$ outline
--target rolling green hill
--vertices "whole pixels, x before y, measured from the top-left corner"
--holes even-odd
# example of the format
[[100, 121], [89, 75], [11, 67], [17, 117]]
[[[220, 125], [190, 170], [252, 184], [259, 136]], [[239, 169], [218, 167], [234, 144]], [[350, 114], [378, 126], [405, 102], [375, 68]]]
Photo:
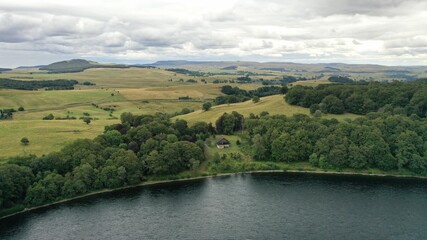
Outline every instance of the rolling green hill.
[[53, 63], [43, 67], [39, 68], [41, 70], [45, 70], [49, 72], [50, 73], [61, 73], [80, 72], [90, 68], [129, 68], [129, 66], [121, 64], [100, 64], [96, 62], [84, 60], [85, 59], [71, 59], [73, 60], [64, 61]]
[[[257, 115], [264, 111], [268, 111], [270, 115], [277, 114], [281, 114], [289, 116], [296, 114], [303, 114], [310, 115], [309, 109], [297, 106], [292, 106], [285, 102], [282, 95], [275, 95], [261, 98], [260, 102], [256, 103], [252, 102], [252, 100], [240, 103], [219, 105], [213, 107], [208, 111], [200, 110], [184, 115], [175, 117], [178, 119], [183, 119], [187, 121], [191, 124], [200, 121], [204, 121], [213, 123], [224, 113], [231, 113], [232, 111], [236, 111], [245, 116], [249, 116], [250, 113]], [[350, 119], [358, 117], [360, 115], [350, 114], [342, 114], [340, 115], [328, 114], [323, 116], [326, 118], [335, 118], [341, 120], [346, 118], [350, 118]]]

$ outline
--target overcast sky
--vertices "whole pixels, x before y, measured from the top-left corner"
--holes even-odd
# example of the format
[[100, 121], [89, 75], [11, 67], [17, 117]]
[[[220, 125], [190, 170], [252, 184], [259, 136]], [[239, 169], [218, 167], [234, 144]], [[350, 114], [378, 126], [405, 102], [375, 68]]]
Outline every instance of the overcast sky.
[[90, 0], [52, 1], [0, 0], [0, 66], [9, 67], [50, 63], [54, 61], [75, 58], [85, 58], [102, 62], [133, 63], [145, 63], [160, 60], [180, 59], [195, 60], [232, 60], [318, 62], [371, 63], [391, 65], [427, 65], [427, 1], [419, 0], [236, 0], [138, 0], [112, 1]]

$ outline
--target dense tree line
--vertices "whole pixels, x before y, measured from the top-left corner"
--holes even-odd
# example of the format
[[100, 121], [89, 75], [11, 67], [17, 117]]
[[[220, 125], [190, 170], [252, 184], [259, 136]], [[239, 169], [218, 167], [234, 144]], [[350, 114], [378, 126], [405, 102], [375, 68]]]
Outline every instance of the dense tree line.
[[166, 175], [175, 174], [187, 170], [196, 169], [204, 159], [203, 141], [214, 132], [214, 128], [209, 124], [202, 122], [197, 123], [190, 127], [185, 120], [178, 120], [171, 122], [165, 114], [135, 116], [129, 113], [124, 113], [121, 117], [121, 123], [106, 127], [104, 133], [93, 140], [78, 140], [59, 151], [40, 157], [32, 156], [11, 158], [6, 164], [0, 165], [0, 212], [5, 209], [20, 205], [26, 207], [39, 205], [105, 188], [115, 188], [140, 183], [150, 176]]
[[295, 82], [301, 80], [307, 80], [304, 78], [297, 78], [293, 76], [288, 76], [284, 75], [286, 76], [281, 76], [283, 77], [278, 80], [278, 81], [283, 84], [287, 84]]
[[353, 81], [351, 78], [343, 76], [332, 76], [327, 79], [331, 82], [338, 83], [354, 83], [354, 79]]
[[246, 76], [237, 77], [236, 80], [238, 83], [248, 83], [252, 82], [252, 79], [248, 76], [250, 75], [244, 75]]
[[89, 86], [94, 86], [97, 84], [87, 81], [86, 81], [82, 83], [82, 85]]
[[319, 109], [325, 113], [329, 113], [340, 114], [346, 112], [358, 114], [364, 114], [377, 111], [383, 111], [408, 115], [415, 114], [421, 117], [426, 117], [427, 107], [427, 79], [410, 82], [396, 82], [388, 83], [372, 82], [368, 84], [324, 84], [316, 87], [296, 86], [289, 90], [288, 94], [284, 98], [289, 104], [310, 107], [311, 111], [313, 112]]
[[352, 168], [356, 169], [377, 168], [384, 170], [405, 169], [421, 174], [427, 174], [427, 121], [416, 117], [375, 113], [371, 113], [368, 118], [362, 117], [350, 122], [339, 122], [334, 119], [330, 120], [311, 118], [305, 115], [296, 115], [292, 117], [280, 116], [270, 116], [245, 120], [245, 129], [249, 134], [253, 151], [253, 159], [258, 160], [269, 160], [281, 162], [298, 162], [309, 161], [314, 166], [324, 168]]
[[16, 110], [12, 108], [8, 108], [10, 109], [0, 109], [0, 120], [8, 119], [12, 119], [13, 117], [13, 113], [17, 111]]
[[206, 73], [198, 71], [194, 71], [181, 68], [169, 68], [164, 70], [168, 71], [173, 72], [175, 73], [187, 75], [192, 76], [209, 76], [209, 73]]
[[12, 89], [25, 90], [35, 90], [43, 88], [45, 88], [48, 90], [69, 90], [74, 89], [74, 85], [78, 84], [79, 83], [75, 80], [65, 80], [61, 79], [55, 80], [51, 80], [29, 81], [24, 81], [2, 78], [0, 78], [0, 88]]
[[216, 97], [215, 102], [217, 105], [224, 104], [243, 102], [251, 99], [254, 97], [262, 97], [286, 93], [288, 89], [286, 86], [266, 86], [253, 90], [245, 90], [238, 87], [233, 87], [229, 85], [222, 86], [221, 92], [227, 95], [221, 96]]

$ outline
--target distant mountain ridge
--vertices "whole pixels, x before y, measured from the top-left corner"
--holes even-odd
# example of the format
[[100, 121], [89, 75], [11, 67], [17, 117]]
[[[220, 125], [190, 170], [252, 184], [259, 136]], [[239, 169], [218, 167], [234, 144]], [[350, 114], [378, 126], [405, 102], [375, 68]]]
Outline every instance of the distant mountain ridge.
[[175, 60], [169, 61], [158, 61], [148, 65], [161, 68], [170, 69], [175, 68], [186, 69], [192, 71], [208, 72], [212, 70], [220, 70], [226, 72], [249, 72], [253, 73], [257, 71], [264, 71], [264, 73], [269, 74], [277, 72], [300, 76], [302, 74], [306, 74], [311, 73], [317, 76], [336, 76], [355, 77], [364, 80], [369, 80], [378, 79], [378, 74], [384, 80], [412, 81], [421, 78], [427, 78], [427, 66], [388, 66], [372, 64], [356, 64], [334, 63], [315, 63], [311, 64], [287, 62], [263, 62], [241, 61], [197, 61]]
[[198, 61], [176, 60], [164, 60], [148, 64], [143, 65], [148, 65], [160, 67], [182, 66], [201, 65], [214, 65], [216, 66], [221, 65], [225, 66], [222, 68], [233, 68], [237, 66], [258, 66], [259, 68], [271, 66], [280, 67], [287, 66], [298, 67], [321, 67], [335, 71], [339, 70], [341, 68], [362, 68], [388, 69], [404, 69], [423, 68], [427, 69], [427, 66], [390, 66], [374, 64], [358, 64], [336, 63], [305, 63], [283, 62], [264, 62], [242, 61]]
[[262, 71], [266, 74], [273, 74], [278, 72], [297, 75], [307, 73], [318, 74], [315, 76], [342, 76], [363, 75], [360, 79], [371, 79], [374, 75], [378, 73], [382, 75], [384, 79], [393, 80], [400, 80], [411, 81], [419, 78], [423, 78], [427, 77], [427, 66], [387, 66], [371, 64], [356, 64], [334, 63], [315, 63], [311, 64], [287, 62], [264, 62], [242, 61], [201, 61], [171, 60], [159, 61], [149, 64], [136, 64], [130, 65], [124, 64], [104, 63], [100, 63], [83, 59], [71, 59], [71, 60], [56, 62], [48, 65], [28, 67], [19, 67], [22, 68], [37, 68], [53, 73], [66, 73], [81, 72], [93, 68], [129, 68], [133, 67], [142, 68], [160, 68], [169, 69], [178, 68], [193, 71], [208, 72], [214, 70], [220, 70], [226, 73], [249, 72], [253, 73], [257, 71]]

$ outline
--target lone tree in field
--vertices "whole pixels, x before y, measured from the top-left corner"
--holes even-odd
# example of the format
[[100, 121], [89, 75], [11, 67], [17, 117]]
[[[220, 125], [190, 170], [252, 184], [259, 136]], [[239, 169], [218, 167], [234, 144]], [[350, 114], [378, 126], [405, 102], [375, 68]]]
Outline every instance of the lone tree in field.
[[252, 99], [252, 100], [254, 103], [258, 103], [260, 101], [260, 97], [258, 96], [254, 96]]
[[203, 110], [207, 111], [210, 110], [211, 106], [212, 108], [212, 104], [209, 102], [205, 102], [207, 103], [204, 103], [202, 107], [203, 109]]
[[91, 123], [91, 119], [89, 118], [84, 118], [83, 120], [86, 124], [90, 124]]
[[21, 144], [26, 146], [27, 145], [29, 144], [29, 139], [27, 137], [23, 137], [20, 142], [21, 142]]

